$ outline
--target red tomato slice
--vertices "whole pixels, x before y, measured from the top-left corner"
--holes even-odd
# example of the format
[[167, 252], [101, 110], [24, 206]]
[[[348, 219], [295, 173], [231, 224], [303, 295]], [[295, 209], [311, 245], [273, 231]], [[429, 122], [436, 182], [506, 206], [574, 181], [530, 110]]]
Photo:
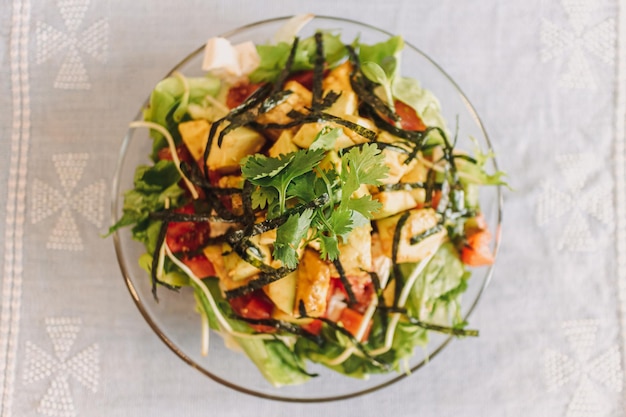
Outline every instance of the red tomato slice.
[[[179, 160], [184, 161], [188, 163], [192, 163], [193, 159], [186, 146], [184, 145], [178, 145], [176, 149]], [[172, 161], [173, 159], [172, 153], [169, 146], [165, 146], [158, 151], [157, 156], [159, 160], [167, 160]]]
[[188, 266], [195, 275], [200, 278], [205, 278], [211, 276], [215, 276], [215, 269], [212, 263], [208, 260], [204, 254], [201, 254], [196, 256], [190, 257], [184, 257], [182, 260], [183, 263]]
[[[256, 291], [252, 293], [231, 299], [229, 302], [235, 313], [244, 318], [257, 319], [270, 319], [274, 305], [265, 295], [262, 291]], [[251, 324], [252, 328], [259, 332], [269, 333], [277, 331], [274, 327], [262, 325], [257, 325]]]
[[[170, 222], [167, 229], [166, 238], [167, 244], [173, 253], [182, 252], [188, 252], [193, 251], [203, 246], [209, 237], [209, 223], [179, 222]], [[192, 204], [174, 210], [179, 213], [185, 213], [190, 214], [195, 212]]]
[[300, 327], [304, 330], [314, 335], [319, 335], [321, 331], [323, 326], [323, 322], [321, 320], [315, 319], [310, 322], [311, 323], [304, 324]]
[[314, 74], [313, 70], [305, 70], [294, 73], [289, 76], [288, 80], [295, 81], [299, 83], [311, 91], [313, 87], [313, 82]]
[[[344, 328], [354, 336], [356, 336], [363, 322], [364, 318], [362, 314], [350, 308], [345, 308], [342, 312], [338, 322], [342, 324]], [[367, 325], [367, 328], [363, 336], [360, 340], [361, 341], [367, 340], [371, 327], [371, 319]]]
[[412, 131], [422, 131], [426, 129], [426, 126], [413, 108], [401, 101], [395, 99], [394, 104], [396, 113], [399, 117], [400, 125], [402, 129]]
[[[356, 300], [356, 305], [352, 307], [359, 311], [363, 310], [371, 303], [374, 290], [372, 280], [365, 280], [361, 277], [347, 276], [347, 280], [351, 284], [352, 290]], [[327, 298], [328, 301], [331, 296], [337, 292], [340, 292], [345, 300], [348, 300], [348, 294], [340, 278], [331, 278], [331, 284]]]
[[470, 266], [482, 266], [494, 264], [494, 257], [489, 246], [491, 235], [487, 229], [480, 229], [467, 236], [467, 244], [463, 248], [461, 252], [461, 258], [464, 263]]
[[230, 88], [227, 95], [226, 102], [227, 107], [231, 109], [236, 107], [240, 105], [262, 85], [260, 84], [243, 83]]

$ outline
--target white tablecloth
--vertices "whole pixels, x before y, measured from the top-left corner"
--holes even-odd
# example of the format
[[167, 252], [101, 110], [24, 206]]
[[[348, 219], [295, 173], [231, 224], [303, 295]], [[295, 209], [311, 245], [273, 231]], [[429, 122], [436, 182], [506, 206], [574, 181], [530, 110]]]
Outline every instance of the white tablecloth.
[[[541, 416], [625, 416], [624, 367], [626, 313], [626, 4], [625, 0], [460, 1], [446, 0], [365, 2], [356, 0], [268, 1], [59, 0], [54, 2], [14, 0], [0, 4], [0, 254], [0, 416], [233, 416], [238, 415]], [[303, 12], [348, 17], [400, 34], [431, 56], [458, 82], [481, 115], [514, 191], [506, 191], [502, 244], [495, 275], [470, 322], [482, 332], [480, 338], [455, 341], [422, 370], [391, 387], [353, 400], [309, 405], [287, 404], [250, 397], [219, 385], [182, 362], [150, 330], [132, 302], [118, 268], [111, 240], [100, 237], [109, 224], [110, 184], [122, 136], [148, 91], [175, 63], [210, 37], [255, 20]]]

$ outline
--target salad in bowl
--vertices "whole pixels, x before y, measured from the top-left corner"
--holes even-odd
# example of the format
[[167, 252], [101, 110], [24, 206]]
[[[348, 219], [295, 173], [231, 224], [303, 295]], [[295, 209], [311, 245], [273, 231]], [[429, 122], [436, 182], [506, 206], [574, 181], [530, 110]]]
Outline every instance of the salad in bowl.
[[[347, 38], [342, 30], [314, 27], [308, 35], [302, 30], [315, 25], [321, 18], [299, 16], [278, 21], [280, 29], [266, 42], [235, 42], [227, 37], [212, 38], [194, 57], [202, 62], [202, 73], [187, 74], [181, 66], [156, 85], [138, 120], [131, 123], [131, 131], [142, 130], [150, 134], [149, 160], [133, 166], [132, 186], [123, 192], [123, 204], [114, 208], [115, 223], [111, 228], [120, 255], [119, 234], [123, 231], [144, 249], [135, 261], [144, 273], [127, 281], [137, 301], [136, 279], [148, 283], [151, 296], [162, 305], [179, 291], [201, 325], [193, 335], [199, 353], [210, 358], [216, 354], [210, 342], [212, 332], [243, 361], [250, 361], [271, 387], [295, 386], [336, 375], [367, 381], [375, 378], [374, 388], [411, 372], [416, 349], [427, 347], [432, 334], [454, 337], [475, 337], [478, 332], [467, 327], [467, 312], [461, 299], [473, 279], [472, 271], [490, 270], [495, 257], [493, 214], [483, 212], [482, 190], [503, 185], [502, 173], [496, 170], [490, 149], [482, 150], [479, 140], [464, 139], [472, 148], [460, 149], [461, 120], [448, 122], [435, 95], [402, 71], [407, 45], [400, 35], [369, 42], [360, 35]], [[187, 360], [189, 353], [163, 334], [169, 346]], [[148, 312], [149, 321], [161, 334], [163, 325]], [[208, 371], [211, 376], [231, 386], [240, 384]], [[490, 273], [484, 272], [478, 295]], [[197, 359], [187, 361], [204, 370]], [[330, 19], [333, 24], [353, 22]], [[353, 392], [371, 390], [368, 385]]]

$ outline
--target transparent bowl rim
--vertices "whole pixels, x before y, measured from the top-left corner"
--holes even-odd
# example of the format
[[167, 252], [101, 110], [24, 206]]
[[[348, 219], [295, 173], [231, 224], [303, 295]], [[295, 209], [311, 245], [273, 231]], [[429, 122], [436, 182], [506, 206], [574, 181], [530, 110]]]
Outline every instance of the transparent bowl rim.
[[[230, 382], [216, 375], [197, 363], [172, 341], [153, 319], [141, 300], [130, 273], [125, 266], [118, 231], [113, 233], [114, 246], [119, 266], [129, 292], [136, 306], [145, 320], [166, 346], [190, 366], [215, 381], [236, 391], [261, 398], [286, 402], [307, 403], [327, 402], [347, 399], [360, 396], [380, 390], [406, 378], [431, 360], [449, 344], [454, 336], [448, 336], [429, 356], [410, 368], [410, 372], [403, 372], [392, 378], [377, 385], [346, 394], [316, 398], [290, 397], [269, 394], [244, 387]], [[444, 69], [425, 53], [404, 39], [405, 46], [422, 56], [442, 74], [455, 89], [465, 103], [467, 109], [480, 129], [490, 150], [494, 148], [481, 119], [474, 107], [458, 85], [447, 73]], [[130, 128], [123, 139], [118, 158], [114, 177], [111, 187], [111, 220], [114, 225], [119, 211], [120, 193], [119, 195], [120, 177], [128, 145], [133, 133]], [[497, 202], [497, 229], [495, 234], [493, 254], [496, 260], [499, 252], [503, 211], [503, 205], [502, 186], [497, 186], [496, 196]], [[385, 30], [369, 24], [346, 18], [321, 15], [315, 15], [315, 20], [324, 20], [355, 25], [390, 36], [395, 35]], [[236, 35], [243, 31], [276, 22], [288, 20], [294, 16], [282, 16], [262, 20], [247, 24], [219, 35], [226, 38]], [[468, 309], [464, 319], [471, 315], [492, 279], [495, 267], [495, 263], [489, 266], [482, 284]], [[190, 53], [168, 72], [164, 78], [168, 77], [184, 66], [204, 49], [203, 45]], [[141, 107], [135, 119], [139, 121], [142, 117], [142, 110], [148, 103], [149, 97]], [[494, 157], [493, 161], [494, 169], [498, 170], [497, 162]]]

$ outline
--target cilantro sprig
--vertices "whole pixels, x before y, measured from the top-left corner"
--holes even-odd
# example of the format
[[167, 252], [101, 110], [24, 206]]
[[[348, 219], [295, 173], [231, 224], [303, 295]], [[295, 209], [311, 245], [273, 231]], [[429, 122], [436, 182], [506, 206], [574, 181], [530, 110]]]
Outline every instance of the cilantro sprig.
[[330, 145], [336, 138], [339, 129], [325, 130], [321, 132], [312, 148], [274, 157], [259, 155], [249, 156], [242, 161], [242, 175], [256, 187], [251, 196], [253, 207], [267, 210], [267, 218], [276, 218], [286, 215], [290, 207], [308, 203], [325, 194], [329, 196], [327, 204], [298, 213], [290, 213], [288, 219], [278, 227], [273, 256], [288, 268], [295, 268], [299, 260], [298, 252], [303, 245], [315, 240], [319, 245], [322, 258], [332, 260], [338, 259], [340, 240], [344, 242], [354, 228], [364, 225], [382, 205], [367, 194], [355, 198], [354, 193], [363, 185], [380, 185], [388, 170], [382, 153], [376, 144], [366, 144], [354, 147], [340, 156], [334, 166], [323, 170], [319, 164], [334, 151]]

